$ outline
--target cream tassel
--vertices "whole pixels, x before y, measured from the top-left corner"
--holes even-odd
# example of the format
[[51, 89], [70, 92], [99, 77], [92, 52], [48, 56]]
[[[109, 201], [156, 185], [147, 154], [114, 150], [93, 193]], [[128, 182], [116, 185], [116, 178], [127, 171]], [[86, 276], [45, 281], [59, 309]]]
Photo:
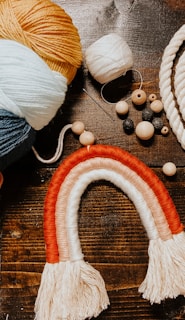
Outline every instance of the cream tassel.
[[174, 235], [171, 239], [164, 241], [160, 239], [150, 240], [148, 252], [149, 254], [149, 261], [147, 273], [145, 278], [139, 288], [139, 292], [143, 294], [143, 298], [150, 300], [151, 304], [156, 303], [161, 303], [161, 301], [167, 298], [175, 298], [179, 295], [185, 295], [185, 235], [182, 231], [179, 235]]
[[52, 264], [46, 263], [41, 279], [41, 283], [35, 305], [35, 311], [36, 315], [35, 320], [83, 320], [87, 318], [97, 317], [109, 304], [109, 299], [105, 288], [105, 284], [99, 272], [83, 260], [78, 261], [69, 261]]

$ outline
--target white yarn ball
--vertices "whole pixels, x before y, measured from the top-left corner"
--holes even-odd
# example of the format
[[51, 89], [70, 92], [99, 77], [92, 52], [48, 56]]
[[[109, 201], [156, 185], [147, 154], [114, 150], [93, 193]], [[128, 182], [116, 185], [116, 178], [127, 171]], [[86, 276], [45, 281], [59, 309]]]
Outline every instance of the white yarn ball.
[[102, 84], [103, 84], [115, 79], [120, 76], [126, 73], [133, 65], [133, 57], [132, 52], [126, 41], [123, 40], [122, 37], [115, 33], [111, 33], [104, 36], [99, 39], [87, 48], [85, 52], [85, 58], [88, 69], [91, 74], [95, 80]]
[[36, 130], [40, 130], [50, 122], [64, 101], [67, 89], [67, 79], [59, 73], [51, 70], [45, 62], [33, 51], [27, 47], [15, 41], [2, 39], [0, 41], [0, 108], [5, 109], [15, 114], [20, 117], [25, 118], [28, 123]]

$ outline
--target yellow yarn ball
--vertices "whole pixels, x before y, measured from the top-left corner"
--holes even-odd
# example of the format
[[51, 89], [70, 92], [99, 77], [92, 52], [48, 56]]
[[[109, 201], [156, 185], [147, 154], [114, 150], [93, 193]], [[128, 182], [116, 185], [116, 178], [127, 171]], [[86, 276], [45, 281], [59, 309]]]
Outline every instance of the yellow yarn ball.
[[82, 62], [82, 53], [80, 39], [78, 31], [74, 25], [70, 16], [59, 6], [48, 0], [5, 0], [0, 2], [0, 38], [14, 40], [21, 43], [35, 51], [41, 58], [43, 58], [52, 70], [57, 71], [67, 78], [68, 85], [75, 78], [76, 73]]

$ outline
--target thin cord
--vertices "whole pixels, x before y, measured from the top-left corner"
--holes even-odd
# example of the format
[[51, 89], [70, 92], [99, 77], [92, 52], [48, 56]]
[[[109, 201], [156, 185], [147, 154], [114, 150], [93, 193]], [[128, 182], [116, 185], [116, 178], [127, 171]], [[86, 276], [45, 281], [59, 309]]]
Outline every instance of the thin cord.
[[[100, 95], [101, 95], [102, 100], [108, 104], [112, 105], [116, 103], [111, 102], [106, 99], [105, 98], [103, 94], [103, 91], [106, 85], [110, 83], [112, 81], [110, 81], [106, 83], [101, 87]], [[134, 71], [138, 73], [140, 77], [140, 84], [139, 89], [141, 89], [143, 84], [143, 78], [141, 72], [136, 69], [132, 69], [132, 71]], [[130, 96], [126, 98], [125, 101], [128, 101], [129, 100], [131, 96]], [[121, 75], [123, 76], [126, 74]]]
[[83, 88], [83, 90], [92, 100], [93, 101], [94, 101], [97, 106], [112, 120], [114, 123], [114, 120], [111, 116], [98, 102], [88, 93], [86, 89]]
[[64, 136], [67, 130], [71, 128], [72, 126], [72, 124], [68, 124], [64, 126], [59, 135], [57, 148], [55, 153], [53, 157], [49, 159], [43, 159], [38, 153], [34, 147], [32, 147], [32, 149], [37, 159], [41, 162], [47, 164], [51, 164], [57, 161], [60, 157], [63, 151], [63, 144]]

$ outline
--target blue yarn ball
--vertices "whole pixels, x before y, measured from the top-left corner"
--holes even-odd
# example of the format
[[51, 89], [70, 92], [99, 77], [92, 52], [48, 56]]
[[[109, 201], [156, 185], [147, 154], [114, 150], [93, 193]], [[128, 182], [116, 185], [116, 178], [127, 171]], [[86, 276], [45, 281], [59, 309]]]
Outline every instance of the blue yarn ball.
[[0, 171], [2, 171], [11, 164], [19, 159], [27, 153], [31, 148], [35, 140], [36, 136], [36, 131], [28, 124], [24, 118], [20, 118], [14, 114], [10, 112], [0, 108]]

